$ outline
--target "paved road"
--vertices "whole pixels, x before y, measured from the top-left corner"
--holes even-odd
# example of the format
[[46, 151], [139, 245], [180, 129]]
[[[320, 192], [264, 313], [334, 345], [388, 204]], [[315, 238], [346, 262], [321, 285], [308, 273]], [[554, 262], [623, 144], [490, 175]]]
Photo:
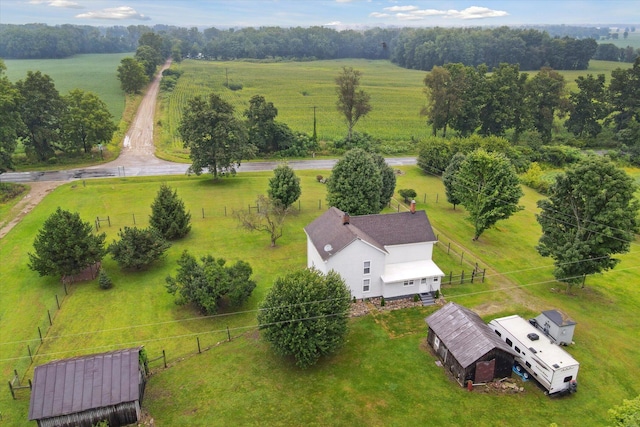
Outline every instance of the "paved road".
[[[0, 180], [6, 182], [66, 181], [97, 178], [175, 175], [181, 175], [186, 174], [189, 165], [178, 163], [165, 162], [161, 165], [147, 164], [136, 166], [93, 167], [88, 168], [46, 172], [27, 172], [7, 173], [0, 175]], [[288, 161], [287, 164], [296, 170], [316, 169], [321, 170], [330, 170], [337, 160], [299, 160], [297, 161]], [[238, 168], [238, 172], [263, 171], [273, 170], [279, 163], [275, 162], [250, 162], [243, 164]], [[417, 160], [411, 156], [403, 158], [390, 158], [386, 159], [389, 166], [415, 165]]]

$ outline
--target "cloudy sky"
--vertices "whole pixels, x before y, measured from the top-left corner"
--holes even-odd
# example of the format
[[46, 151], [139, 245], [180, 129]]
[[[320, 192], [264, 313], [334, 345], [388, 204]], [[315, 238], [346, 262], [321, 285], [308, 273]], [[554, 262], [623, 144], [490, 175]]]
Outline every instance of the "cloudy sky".
[[24, 24], [29, 23], [96, 25], [102, 26], [142, 24], [146, 25], [165, 24], [187, 27], [216, 27], [220, 28], [254, 26], [308, 27], [316, 25], [338, 28], [372, 26], [456, 26], [546, 24], [640, 24], [640, 2], [636, 0], [476, 0], [472, 1], [450, 0], [197, 0], [0, 0], [0, 23]]

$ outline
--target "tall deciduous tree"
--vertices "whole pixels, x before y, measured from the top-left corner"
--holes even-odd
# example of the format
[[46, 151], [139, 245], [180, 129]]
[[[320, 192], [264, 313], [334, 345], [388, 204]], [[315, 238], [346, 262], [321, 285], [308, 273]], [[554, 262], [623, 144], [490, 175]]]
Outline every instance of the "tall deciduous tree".
[[599, 74], [596, 79], [591, 73], [586, 76], [579, 76], [576, 80], [579, 91], [569, 94], [569, 108], [570, 112], [569, 117], [563, 125], [576, 136], [586, 136], [595, 137], [601, 132], [602, 128], [600, 121], [606, 117], [609, 111], [606, 99], [605, 84], [605, 78], [604, 74]]
[[150, 79], [152, 79], [159, 64], [162, 63], [162, 57], [159, 51], [156, 50], [152, 47], [147, 45], [143, 45], [138, 47], [134, 56], [134, 59], [140, 63], [143, 67], [145, 71], [146, 76]]
[[158, 230], [164, 238], [170, 240], [180, 238], [185, 236], [190, 232], [191, 228], [190, 222], [191, 216], [189, 212], [187, 212], [183, 201], [178, 197], [177, 190], [173, 190], [166, 183], [162, 183], [161, 186], [151, 207], [152, 213], [149, 220], [150, 226]]
[[206, 167], [213, 175], [216, 180], [219, 172], [235, 174], [235, 168], [240, 166], [242, 160], [250, 158], [254, 155], [255, 147], [248, 142], [245, 127], [234, 115], [234, 109], [232, 105], [222, 99], [219, 95], [212, 93], [207, 101], [199, 96], [189, 101], [178, 130], [183, 140], [185, 148], [189, 148], [192, 162], [189, 171], [199, 176]]
[[462, 164], [466, 157], [463, 153], [459, 152], [454, 155], [449, 164], [442, 175], [443, 185], [444, 183], [447, 201], [453, 205], [455, 210], [456, 205], [460, 204], [460, 200], [457, 196], [455, 192], [455, 183], [456, 177], [459, 171]]
[[277, 109], [272, 102], [267, 102], [263, 96], [259, 95], [254, 95], [249, 102], [249, 107], [245, 110], [244, 115], [247, 119], [248, 135], [250, 143], [257, 147], [260, 152], [265, 153], [277, 152], [281, 147], [278, 140], [279, 134], [275, 119], [278, 113]]
[[62, 126], [64, 138], [62, 145], [64, 151], [83, 151], [88, 154], [94, 145], [110, 143], [113, 134], [117, 129], [112, 116], [104, 102], [96, 94], [78, 89], [74, 89], [68, 95], [63, 97], [65, 109], [62, 119]]
[[610, 162], [600, 158], [591, 157], [584, 160], [557, 177], [549, 191], [550, 197], [537, 203], [542, 212], [536, 217], [542, 228], [542, 234], [537, 249], [541, 255], [553, 258], [555, 267], [554, 276], [567, 284], [568, 290], [574, 284], [582, 281], [584, 275], [599, 273], [613, 268], [620, 262], [611, 255], [628, 252], [639, 226], [638, 215], [640, 204], [634, 196], [636, 187], [632, 179], [622, 170], [617, 168]]
[[179, 267], [175, 278], [170, 276], [166, 277], [166, 287], [168, 292], [176, 297], [175, 302], [180, 305], [191, 303], [195, 305], [206, 314], [210, 315], [216, 313], [222, 300], [226, 298], [232, 306], [238, 306], [244, 303], [250, 296], [257, 283], [251, 279], [252, 269], [249, 264], [243, 261], [238, 261], [230, 266], [226, 266], [226, 260], [220, 258], [216, 259], [210, 255], [201, 257], [200, 262], [185, 250], [177, 262]]
[[615, 112], [614, 119], [617, 131], [627, 128], [634, 119], [636, 123], [640, 123], [640, 55], [635, 60], [633, 67], [625, 70], [619, 69], [613, 70], [611, 74], [611, 80], [608, 91]]
[[441, 175], [444, 171], [449, 163], [453, 155], [449, 141], [443, 138], [438, 138], [435, 137], [426, 139], [420, 146], [417, 162], [418, 166], [428, 175]]
[[274, 171], [274, 176], [269, 181], [268, 197], [275, 202], [280, 204], [283, 208], [287, 209], [298, 200], [301, 194], [300, 180], [292, 168], [285, 164], [280, 164]]
[[363, 150], [357, 148], [349, 151], [336, 163], [327, 182], [327, 200], [330, 206], [334, 206], [343, 211], [353, 215], [375, 214], [381, 212], [380, 199], [383, 182], [379, 168], [372, 156]]
[[332, 270], [325, 276], [313, 268], [295, 271], [277, 279], [261, 305], [258, 320], [263, 335], [278, 355], [294, 357], [299, 367], [306, 368], [316, 363], [319, 358], [335, 352], [342, 344], [347, 331], [347, 324], [350, 301], [350, 292], [340, 275]]
[[129, 94], [135, 94], [140, 92], [148, 82], [148, 78], [145, 72], [143, 65], [135, 59], [131, 57], [127, 57], [122, 59], [117, 71], [118, 78], [120, 82], [122, 90]]
[[5, 172], [13, 167], [12, 157], [15, 151], [19, 134], [23, 133], [22, 129], [24, 125], [20, 116], [19, 110], [21, 103], [21, 96], [19, 91], [9, 80], [5, 74], [6, 66], [0, 58], [0, 174]]
[[532, 127], [537, 130], [544, 142], [550, 142], [552, 137], [552, 130], [555, 113], [562, 105], [565, 85], [564, 77], [558, 72], [547, 67], [543, 67], [533, 78], [528, 81], [526, 87], [529, 109], [532, 119]]
[[522, 208], [517, 203], [523, 194], [519, 182], [518, 177], [512, 164], [504, 155], [497, 153], [489, 153], [480, 149], [468, 154], [462, 163], [453, 183], [454, 189], [453, 193], [468, 212], [470, 220], [473, 224], [475, 229], [473, 240], [477, 240], [484, 231], [494, 225], [497, 221], [509, 218], [514, 213]]
[[20, 113], [26, 130], [22, 136], [26, 152], [31, 156], [40, 161], [47, 160], [55, 154], [55, 150], [60, 140], [60, 125], [64, 103], [51, 77], [38, 71], [34, 72], [28, 70], [27, 77], [23, 80], [19, 81], [15, 84], [21, 95]]
[[106, 252], [104, 242], [106, 237], [105, 233], [95, 235], [92, 231], [92, 227], [90, 223], [82, 221], [78, 213], [73, 213], [59, 208], [46, 220], [35, 239], [33, 244], [35, 252], [29, 254], [29, 268], [37, 272], [42, 276], [52, 275], [61, 277], [73, 275], [81, 272], [90, 266], [102, 260]]
[[342, 72], [335, 80], [337, 86], [336, 90], [338, 97], [336, 105], [339, 112], [344, 116], [348, 129], [348, 139], [351, 139], [353, 129], [359, 120], [364, 117], [371, 111], [372, 107], [370, 103], [370, 95], [362, 90], [358, 90], [360, 84], [361, 72], [350, 67], [343, 67]]
[[380, 188], [380, 206], [379, 210], [382, 211], [389, 203], [395, 191], [396, 181], [396, 177], [393, 168], [389, 166], [381, 155], [373, 152], [371, 155], [380, 173], [382, 181], [382, 184]]
[[506, 130], [513, 128], [517, 134], [523, 131], [527, 123], [525, 108], [523, 101], [525, 94], [525, 83], [527, 79], [527, 73], [520, 73], [519, 65], [502, 63], [498, 68], [494, 69], [490, 77], [486, 79], [485, 99], [480, 112], [481, 125], [480, 130], [481, 135], [493, 135], [500, 136], [504, 135]]

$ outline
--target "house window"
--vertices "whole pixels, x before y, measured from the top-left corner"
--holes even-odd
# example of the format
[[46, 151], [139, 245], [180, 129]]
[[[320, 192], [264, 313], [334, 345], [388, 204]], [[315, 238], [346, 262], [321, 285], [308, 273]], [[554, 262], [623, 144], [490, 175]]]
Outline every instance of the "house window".
[[510, 346], [514, 345], [513, 344], [512, 341], [508, 338], [506, 338], [506, 343]]
[[434, 349], [437, 350], [438, 350], [440, 343], [440, 341], [438, 337], [436, 335], [434, 338]]
[[363, 269], [363, 273], [366, 275], [370, 274], [371, 261], [364, 261]]
[[433, 282], [438, 282], [439, 281], [439, 277], [434, 277], [433, 280]]
[[424, 278], [421, 278], [421, 284], [426, 284], [426, 280], [428, 279]]
[[414, 284], [414, 280], [407, 280], [405, 281], [404, 281], [403, 285], [406, 286], [413, 286]]
[[363, 292], [369, 292], [370, 290], [370, 279], [364, 279], [363, 282]]

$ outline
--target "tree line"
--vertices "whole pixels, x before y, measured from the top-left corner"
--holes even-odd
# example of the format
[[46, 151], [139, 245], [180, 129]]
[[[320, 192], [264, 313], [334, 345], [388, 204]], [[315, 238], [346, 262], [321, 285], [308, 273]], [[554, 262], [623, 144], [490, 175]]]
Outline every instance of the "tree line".
[[49, 26], [42, 24], [17, 25], [1, 24], [0, 29], [0, 58], [60, 58], [82, 53], [133, 52], [139, 45], [139, 40], [146, 32], [161, 36], [163, 56], [202, 58], [214, 60], [247, 59], [267, 60], [290, 59], [300, 60], [353, 58], [376, 59], [388, 59], [405, 68], [429, 70], [435, 66], [459, 62], [474, 66], [485, 64], [491, 69], [504, 62], [519, 63], [522, 70], [536, 70], [546, 66], [556, 69], [586, 69], [598, 46], [596, 40], [602, 37], [607, 30], [587, 27], [575, 32], [566, 27], [564, 32], [557, 28], [492, 28], [473, 27], [467, 28], [374, 28], [363, 30], [336, 30], [324, 27], [294, 28], [268, 27], [221, 30], [213, 27], [200, 31], [197, 27], [185, 28], [165, 25], [147, 26], [119, 26], [104, 28], [71, 25]]
[[505, 136], [508, 130], [516, 143], [525, 131], [533, 130], [538, 134], [541, 142], [546, 144], [551, 142], [555, 115], [565, 116], [564, 127], [577, 138], [595, 138], [605, 129], [609, 129], [633, 163], [640, 163], [640, 102], [640, 56], [629, 70], [618, 69], [613, 71], [610, 83], [607, 87], [604, 74], [596, 76], [589, 74], [577, 78], [578, 91], [566, 95], [564, 77], [552, 69], [544, 68], [531, 78], [525, 73], [521, 73], [518, 64], [502, 64], [489, 75], [486, 66], [472, 67], [457, 63], [434, 68], [424, 79], [427, 104], [422, 111], [431, 125], [435, 137], [440, 131], [445, 137], [449, 128], [464, 138], [476, 133], [485, 136]]

